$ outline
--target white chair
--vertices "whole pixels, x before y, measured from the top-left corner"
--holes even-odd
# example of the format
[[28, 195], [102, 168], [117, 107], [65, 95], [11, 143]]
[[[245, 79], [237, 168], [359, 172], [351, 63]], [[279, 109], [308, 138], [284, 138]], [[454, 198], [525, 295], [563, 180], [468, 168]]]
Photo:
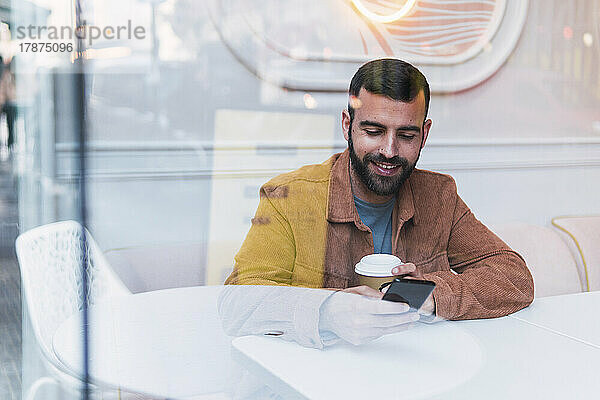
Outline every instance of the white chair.
[[82, 248], [84, 230], [85, 234], [88, 286], [87, 295], [88, 305], [94, 304], [97, 299], [106, 296], [126, 295], [130, 293], [111, 269], [88, 231], [82, 229], [81, 225], [74, 221], [63, 221], [34, 228], [20, 235], [16, 241], [16, 251], [21, 271], [22, 285], [27, 308], [36, 340], [43, 357], [43, 361], [50, 375], [38, 379], [32, 384], [24, 398], [28, 400], [33, 399], [40, 388], [47, 385], [53, 385], [76, 392], [82, 388], [83, 383], [70, 375], [67, 370], [57, 358], [52, 350], [52, 336], [60, 324], [72, 315], [82, 310], [82, 280], [81, 265], [84, 253]]
[[535, 297], [542, 297], [581, 292], [584, 288], [579, 276], [577, 266], [574, 256], [564, 241], [552, 228], [521, 223], [508, 223], [489, 227], [495, 233], [514, 250], [523, 257], [534, 279]]
[[580, 274], [586, 290], [591, 291], [600, 290], [600, 215], [594, 216], [585, 216], [557, 217], [552, 220], [552, 224], [564, 235], [566, 241], [573, 250], [578, 253], [580, 264]]
[[133, 246], [105, 250], [104, 255], [113, 269], [132, 293], [136, 293], [177, 287], [200, 286], [205, 284], [205, 250], [201, 242], [182, 242], [173, 243]]

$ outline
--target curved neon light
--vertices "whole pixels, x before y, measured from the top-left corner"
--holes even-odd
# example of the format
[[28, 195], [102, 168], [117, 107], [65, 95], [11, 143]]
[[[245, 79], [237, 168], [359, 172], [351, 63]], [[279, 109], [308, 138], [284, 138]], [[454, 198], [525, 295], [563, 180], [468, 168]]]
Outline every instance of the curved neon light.
[[417, 0], [407, 0], [403, 7], [398, 11], [390, 15], [383, 15], [377, 14], [371, 11], [363, 5], [361, 0], [351, 0], [355, 7], [364, 15], [368, 18], [376, 22], [385, 23], [389, 23], [394, 22], [400, 19], [409, 13], [415, 5]]

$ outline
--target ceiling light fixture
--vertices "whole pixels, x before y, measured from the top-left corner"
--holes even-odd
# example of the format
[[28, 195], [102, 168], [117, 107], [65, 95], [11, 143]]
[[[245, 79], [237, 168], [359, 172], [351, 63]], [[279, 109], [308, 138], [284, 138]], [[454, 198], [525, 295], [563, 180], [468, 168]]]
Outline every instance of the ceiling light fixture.
[[371, 11], [363, 4], [361, 0], [351, 0], [355, 7], [364, 15], [371, 20], [376, 22], [385, 23], [389, 23], [394, 22], [400, 19], [408, 14], [412, 9], [415, 5], [417, 0], [407, 0], [400, 10], [389, 15], [383, 15], [375, 13]]

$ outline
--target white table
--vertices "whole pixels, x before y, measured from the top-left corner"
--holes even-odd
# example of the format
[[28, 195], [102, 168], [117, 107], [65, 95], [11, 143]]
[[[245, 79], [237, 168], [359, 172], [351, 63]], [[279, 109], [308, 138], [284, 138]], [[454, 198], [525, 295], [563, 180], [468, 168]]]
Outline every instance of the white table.
[[[234, 359], [243, 365], [286, 398], [330, 399], [335, 398], [359, 399], [376, 397], [411, 399], [445, 399], [596, 398], [600, 392], [600, 350], [594, 344], [598, 338], [594, 336], [597, 325], [580, 324], [571, 330], [570, 320], [590, 319], [589, 311], [597, 304], [597, 294], [563, 296], [559, 299], [539, 299], [531, 310], [515, 317], [476, 321], [446, 322], [432, 325], [418, 324], [415, 329], [381, 338], [369, 344], [358, 347], [342, 344], [334, 346], [323, 351], [305, 348], [272, 338], [258, 337], [237, 338], [233, 340]], [[580, 314], [576, 317], [553, 310], [560, 301], [567, 302], [571, 313]]]
[[517, 319], [548, 330], [565, 335], [575, 340], [600, 348], [600, 291], [550, 297], [538, 299], [529, 307], [510, 316]]
[[[536, 300], [530, 308], [506, 318], [479, 321], [447, 322], [430, 325], [418, 324], [415, 329], [382, 338], [364, 346], [336, 345], [323, 351], [310, 349], [272, 337], [244, 337], [233, 340], [234, 359], [286, 398], [330, 399], [335, 398], [371, 398], [376, 395], [388, 398], [474, 399], [539, 398], [595, 398], [600, 391], [600, 380], [597, 376], [600, 370], [599, 327], [593, 316], [600, 298], [597, 292]], [[230, 339], [223, 333], [216, 309], [216, 301], [222, 286], [170, 289], [105, 300], [90, 308], [90, 375], [93, 382], [110, 387], [167, 398], [183, 398], [205, 394], [216, 398], [227, 398], [227, 392], [239, 382], [230, 378], [235, 367], [230, 356]], [[75, 375], [81, 374], [81, 319], [75, 315], [60, 326], [53, 338], [53, 349], [62, 363]]]
[[[231, 384], [230, 377], [232, 366], [230, 355], [230, 338], [223, 333], [217, 313], [216, 302], [222, 286], [211, 287], [207, 286], [163, 290], [104, 300], [89, 308], [90, 360], [90, 376], [92, 381], [103, 386], [168, 398], [183, 398], [212, 392], [214, 399], [227, 397], [222, 392]], [[81, 376], [81, 341], [82, 335], [81, 318], [78, 313], [61, 325], [53, 337], [53, 350], [63, 364], [76, 376]]]

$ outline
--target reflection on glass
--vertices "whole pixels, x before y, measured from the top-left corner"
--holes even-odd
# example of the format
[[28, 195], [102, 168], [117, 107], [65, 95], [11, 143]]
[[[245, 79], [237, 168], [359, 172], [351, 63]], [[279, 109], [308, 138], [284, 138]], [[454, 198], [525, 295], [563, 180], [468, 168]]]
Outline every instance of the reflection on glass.
[[[349, 396], [398, 379], [386, 373], [400, 368], [421, 384], [413, 395], [483, 398], [495, 375], [510, 374], [497, 396], [509, 395], [524, 375], [532, 376], [531, 393], [576, 397], [596, 388], [590, 372], [596, 370], [594, 327], [565, 313], [535, 313], [551, 296], [598, 290], [594, 245], [600, 194], [597, 187], [600, 120], [600, 40], [597, 1], [381, 1], [327, 0], [323, 1], [111, 0], [81, 2], [34, 0], [0, 4], [0, 104], [0, 159], [7, 186], [2, 186], [0, 238], [11, 244], [15, 236], [55, 222], [78, 220], [79, 160], [72, 67], [75, 59], [86, 62], [87, 141], [85, 149], [88, 225], [95, 249], [87, 261], [105, 265], [133, 295], [106, 297], [90, 306], [90, 363], [95, 393], [148, 394], [173, 398], [212, 393], [235, 398], [297, 395], [274, 382], [251, 377], [265, 375], [262, 365], [288, 386], [301, 387], [305, 397], [329, 397], [317, 388], [337, 388], [331, 383], [317, 385], [324, 364], [342, 372]], [[418, 145], [409, 155], [377, 154], [386, 144], [372, 139], [381, 127], [362, 124], [354, 137], [356, 159], [369, 186], [386, 193], [387, 182], [377, 176], [413, 167], [453, 176], [453, 201], [421, 192], [422, 182], [412, 184], [414, 216], [394, 214], [395, 222], [413, 230], [388, 249], [372, 234], [369, 205], [348, 197], [349, 213], [335, 223], [326, 218], [344, 210], [341, 204], [329, 209], [331, 157], [349, 148], [343, 127], [348, 106], [355, 110], [354, 124], [372, 120], [363, 114], [373, 103], [359, 93], [348, 96], [349, 81], [362, 63], [378, 57], [399, 57], [422, 69], [431, 84], [430, 133], [416, 163]], [[50, 263], [49, 248], [56, 257], [73, 247], [52, 237], [43, 246], [23, 248], [32, 257], [40, 290], [24, 292], [22, 394], [37, 390], [41, 399], [79, 398], [78, 386], [37, 379], [54, 375], [41, 360], [53, 359], [62, 375], [81, 377], [79, 304], [62, 301], [79, 286], [80, 277], [48, 273], [43, 266], [59, 265], [65, 273], [75, 256]], [[360, 287], [355, 264], [377, 250], [395, 255], [436, 282], [436, 289], [463, 300], [429, 304], [442, 320], [511, 314], [529, 301], [534, 290], [536, 305], [510, 317], [480, 321], [428, 323], [425, 313], [410, 329], [404, 330], [414, 312], [392, 303], [399, 323], [387, 332], [357, 317], [379, 313], [383, 301], [327, 290]], [[51, 332], [42, 351], [27, 306], [52, 286], [60, 289], [43, 295]], [[536, 283], [532, 290], [527, 275], [494, 273], [487, 255], [498, 251], [517, 267], [523, 258]], [[303, 175], [304, 181], [319, 180], [319, 188], [281, 182], [306, 164], [323, 168], [323, 179]], [[81, 58], [67, 47], [75, 38], [59, 37], [77, 31], [76, 13], [86, 20], [86, 49]], [[502, 239], [491, 251], [478, 241], [475, 255], [449, 239], [492, 237], [491, 231]], [[473, 263], [489, 268], [487, 278], [458, 286], [446, 283], [464, 282]], [[506, 360], [522, 360], [524, 354], [541, 366], [538, 371], [523, 371]], [[585, 293], [578, 304], [565, 300], [574, 310], [594, 305], [593, 293]], [[448, 210], [428, 213], [418, 208], [440, 200]], [[575, 371], [569, 393], [557, 371]], [[357, 239], [343, 230], [355, 221], [364, 237]], [[431, 227], [410, 244], [405, 240], [421, 226]], [[411, 210], [405, 197], [387, 211]], [[592, 367], [567, 369], [575, 356]], [[561, 368], [542, 357], [552, 348]], [[380, 375], [352, 375], [376, 371], [379, 365], [390, 365]], [[442, 369], [462, 371], [451, 382]], [[396, 138], [408, 142], [415, 131], [409, 129]], [[229, 357], [231, 351], [247, 362], [241, 367]], [[15, 289], [8, 295], [14, 305], [21, 302]], [[425, 129], [425, 120], [404, 125]], [[349, 153], [343, 179], [350, 175]], [[502, 292], [498, 303], [488, 293]], [[20, 263], [24, 286], [27, 267]], [[291, 365], [303, 373], [287, 374]], [[573, 221], [554, 218], [577, 215]]]

